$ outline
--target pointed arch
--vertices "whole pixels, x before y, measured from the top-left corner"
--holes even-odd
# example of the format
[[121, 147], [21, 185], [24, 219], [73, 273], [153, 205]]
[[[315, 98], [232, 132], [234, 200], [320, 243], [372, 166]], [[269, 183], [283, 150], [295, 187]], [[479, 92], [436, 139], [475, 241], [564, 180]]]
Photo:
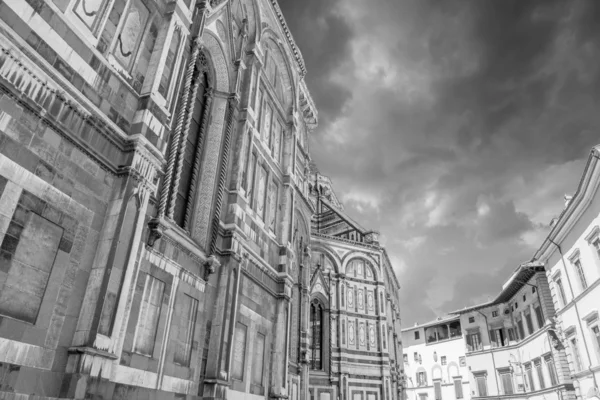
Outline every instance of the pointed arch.
[[[283, 109], [287, 112], [291, 111], [295, 106], [295, 101], [297, 97], [296, 86], [294, 83], [294, 73], [289, 61], [294, 58], [289, 55], [278, 36], [270, 28], [266, 28], [263, 32], [260, 42], [261, 49], [263, 50], [264, 64], [268, 80], [274, 79], [276, 80], [271, 82], [277, 95], [282, 97], [280, 99]], [[273, 71], [270, 66], [270, 63], [275, 63]], [[281, 85], [279, 86], [276, 79], [281, 79]]]
[[212, 66], [214, 70], [215, 78], [215, 89], [219, 91], [229, 93], [231, 90], [231, 72], [228, 66], [227, 62], [225, 46], [221, 41], [216, 33], [208, 29], [205, 29], [203, 37], [203, 41], [205, 53], [209, 55], [212, 61]]

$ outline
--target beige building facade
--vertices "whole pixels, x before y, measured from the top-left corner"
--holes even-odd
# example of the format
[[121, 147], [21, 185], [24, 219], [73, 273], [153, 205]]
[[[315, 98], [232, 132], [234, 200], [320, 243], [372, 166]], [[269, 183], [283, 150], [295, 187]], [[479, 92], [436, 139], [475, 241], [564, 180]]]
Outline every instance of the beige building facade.
[[470, 374], [467, 366], [463, 332], [459, 315], [450, 315], [428, 323], [402, 329], [402, 340], [404, 347], [404, 360], [406, 383], [406, 395], [408, 400], [461, 399], [471, 399], [469, 376]]
[[494, 300], [480, 305], [457, 311], [463, 328], [471, 393], [472, 398], [494, 398], [501, 397], [520, 399], [550, 399], [561, 400], [575, 397], [570, 372], [568, 368], [565, 350], [563, 346], [555, 340], [556, 336], [553, 320], [555, 313], [543, 265], [535, 262], [520, 265], [504, 285]]
[[558, 335], [565, 347], [574, 385], [579, 400], [599, 396], [600, 372], [600, 332], [598, 314], [600, 307], [600, 199], [598, 192], [600, 169], [598, 165], [599, 150], [596, 146], [592, 150], [576, 192], [573, 196], [567, 198], [567, 205], [561, 214], [553, 223], [552, 230], [534, 257], [546, 264], [546, 276], [551, 288], [553, 304], [557, 311], [556, 316]]
[[[402, 397], [399, 286], [384, 248], [378, 244], [376, 232], [365, 230], [345, 216], [326, 176], [315, 176], [310, 162], [309, 137], [317, 126], [317, 111], [306, 86], [304, 62], [275, 0], [21, 0], [0, 2], [0, 399], [193, 399], [390, 400]], [[317, 189], [317, 180], [328, 184], [329, 193]]]

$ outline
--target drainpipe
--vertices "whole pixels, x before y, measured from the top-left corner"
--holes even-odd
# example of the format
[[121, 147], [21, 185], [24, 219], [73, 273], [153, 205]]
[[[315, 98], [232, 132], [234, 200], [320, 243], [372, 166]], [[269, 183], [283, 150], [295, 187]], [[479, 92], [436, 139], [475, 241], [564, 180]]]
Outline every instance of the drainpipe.
[[[492, 349], [491, 353], [494, 371], [494, 375], [496, 383], [497, 391], [497, 395], [499, 396], [500, 394], [498, 378], [497, 374], [498, 375], [495, 362], [494, 352]], [[476, 311], [483, 316], [485, 320], [486, 329], [489, 337], [489, 329], [487, 316], [478, 310]]]
[[561, 261], [563, 266], [571, 294], [573, 298], [574, 307], [576, 313], [577, 319], [580, 329], [582, 333], [582, 337], [584, 345], [588, 359], [588, 371], [591, 373], [595, 388], [598, 389], [598, 384], [594, 373], [591, 368], [592, 364], [592, 360], [589, 348], [585, 337], [580, 315], [577, 302], [574, 299], [575, 297], [570, 278], [567, 269], [567, 267], [562, 250], [560, 245], [553, 241], [552, 239], [548, 238], [549, 242], [555, 245], [557, 248], [561, 257]]

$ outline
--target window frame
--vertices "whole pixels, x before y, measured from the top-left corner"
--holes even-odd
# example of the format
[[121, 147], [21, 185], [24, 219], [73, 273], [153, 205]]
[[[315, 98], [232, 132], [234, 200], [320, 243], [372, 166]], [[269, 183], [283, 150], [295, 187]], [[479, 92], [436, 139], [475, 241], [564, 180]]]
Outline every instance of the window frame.
[[[500, 377], [500, 381], [502, 385], [502, 391], [504, 395], [514, 395], [515, 393], [514, 380], [513, 373], [509, 370], [511, 369], [506, 369], [502, 370], [499, 370], [498, 373]], [[506, 387], [508, 382], [510, 386]], [[505, 382], [505, 378], [509, 378], [506, 380]], [[509, 389], [511, 390], [506, 390]]]
[[[186, 358], [185, 362], [182, 363], [176, 360], [177, 354], [177, 349], [173, 354], [173, 363], [181, 366], [189, 368], [191, 365], [191, 361], [193, 350], [193, 346], [194, 338], [196, 334], [196, 327], [200, 302], [198, 299], [191, 295], [182, 291], [178, 291], [180, 292], [176, 295], [180, 298], [185, 299], [186, 297], [190, 299], [191, 303], [190, 311], [194, 310], [192, 319], [184, 318], [182, 314], [180, 321], [183, 322], [189, 322], [189, 326], [188, 324], [186, 328], [187, 333], [188, 331], [189, 343], [185, 344], [189, 347], [185, 356]], [[175, 341], [176, 345], [180, 345], [178, 338], [173, 337], [170, 339]], [[175, 304], [179, 306], [176, 298]], [[180, 329], [185, 326], [179, 326]]]
[[535, 386], [535, 384], [533, 376], [533, 366], [531, 362], [529, 362], [525, 364], [525, 373], [529, 387], [529, 391], [532, 392], [532, 391], [536, 391]]
[[248, 358], [247, 354], [248, 348], [248, 334], [249, 326], [239, 321], [236, 321], [233, 338], [234, 338], [232, 360], [232, 364], [239, 365], [234, 362], [235, 358], [235, 354], [237, 342], [237, 335], [239, 331], [238, 327], [243, 330], [244, 336], [243, 345], [243, 349], [241, 354], [242, 358], [240, 375], [238, 375], [236, 369], [232, 370], [231, 375], [231, 380], [236, 380], [241, 382], [245, 382], [246, 378], [246, 366]]
[[184, 60], [184, 53], [188, 35], [187, 35], [183, 26], [179, 19], [173, 18], [175, 20], [169, 30], [166, 43], [172, 42], [174, 36], [178, 31], [180, 36], [178, 45], [175, 52], [173, 65], [168, 78], [166, 88], [166, 96], [160, 92], [160, 87], [171, 47], [170, 46], [163, 46], [160, 63], [160, 75], [157, 73], [155, 81], [151, 92], [158, 94], [163, 101], [164, 99], [164, 108], [169, 109], [173, 101], [176, 100], [175, 92], [178, 85], [178, 78], [181, 65]]
[[560, 308], [564, 308], [569, 303], [567, 299], [566, 293], [564, 290], [563, 282], [562, 281], [562, 277], [560, 273], [553, 277], [552, 281], [556, 291], [558, 293], [557, 297], [559, 298], [561, 305], [560, 303]]
[[[488, 396], [487, 379], [487, 371], [483, 371], [485, 372], [479, 372], [473, 373], [476, 389], [477, 387], [477, 393], [479, 397], [484, 397]], [[485, 393], [481, 394], [481, 388], [483, 387]], [[484, 383], [481, 386], [480, 383]]]
[[434, 395], [434, 399], [437, 400], [442, 400], [442, 383], [441, 379], [437, 379], [433, 380]]
[[544, 363], [548, 372], [548, 375], [550, 379], [550, 383], [551, 387], [555, 386], [559, 384], [559, 379], [555, 363], [552, 355], [547, 355], [545, 356], [544, 357]]
[[581, 260], [578, 256], [576, 259], [572, 260], [572, 264], [575, 271], [575, 273], [578, 279], [578, 282], [582, 292], [586, 290], [589, 286]]
[[[158, 336], [158, 330], [160, 323], [161, 315], [163, 311], [163, 302], [167, 287], [167, 282], [155, 276], [148, 272], [145, 272], [144, 288], [141, 294], [140, 305], [140, 309], [134, 332], [132, 347], [132, 352], [133, 352], [142, 356], [153, 358], [156, 347]], [[153, 289], [149, 286], [154, 282], [151, 281], [158, 281], [163, 285], [161, 298], [157, 313], [157, 317], [154, 329], [154, 335], [152, 347], [148, 355], [138, 348], [138, 342], [141, 338], [139, 337], [141, 325], [143, 322], [142, 316], [143, 302], [146, 297], [147, 291]]]
[[460, 399], [464, 398], [464, 395], [462, 385], [462, 378], [460, 377], [453, 377], [453, 381], [455, 393], [455, 397], [456, 399]]

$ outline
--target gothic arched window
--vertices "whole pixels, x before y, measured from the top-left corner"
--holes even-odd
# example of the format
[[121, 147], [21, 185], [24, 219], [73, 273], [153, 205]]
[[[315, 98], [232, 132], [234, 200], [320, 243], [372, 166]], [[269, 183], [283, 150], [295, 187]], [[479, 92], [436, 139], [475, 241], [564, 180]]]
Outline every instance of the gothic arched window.
[[322, 305], [317, 301], [312, 301], [310, 309], [311, 344], [310, 349], [311, 369], [319, 370], [323, 369], [323, 317], [324, 314]]
[[206, 72], [203, 70], [197, 74], [196, 79], [192, 84], [192, 88], [197, 85], [196, 95], [191, 110], [191, 121], [185, 142], [181, 143], [183, 147], [182, 158], [177, 162], [181, 164], [180, 180], [174, 197], [175, 204], [172, 218], [176, 224], [185, 229], [189, 228], [191, 214], [195, 197], [196, 188], [202, 155], [202, 148], [201, 143], [206, 117], [210, 106], [210, 102], [207, 95], [208, 87], [208, 77]]

